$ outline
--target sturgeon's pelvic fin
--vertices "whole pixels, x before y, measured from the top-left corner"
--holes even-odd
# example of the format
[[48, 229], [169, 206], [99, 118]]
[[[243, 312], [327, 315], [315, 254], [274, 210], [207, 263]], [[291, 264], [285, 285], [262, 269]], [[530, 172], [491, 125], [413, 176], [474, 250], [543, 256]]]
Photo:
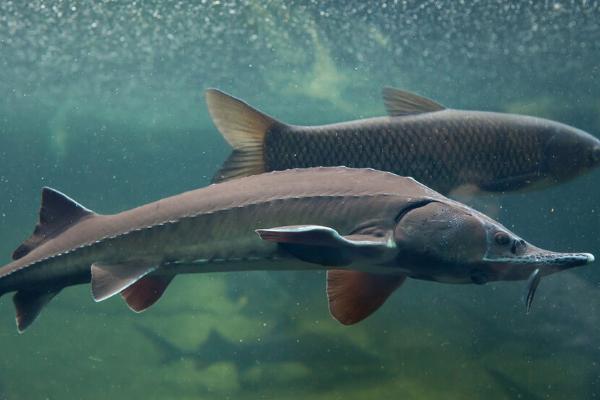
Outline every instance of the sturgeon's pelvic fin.
[[91, 286], [92, 296], [96, 302], [102, 301], [123, 291], [157, 268], [157, 265], [149, 265], [149, 263], [144, 261], [131, 261], [123, 263], [113, 264], [94, 263], [91, 267]]
[[217, 128], [229, 144], [233, 147], [233, 151], [222, 167], [213, 178], [213, 182], [225, 181], [244, 176], [265, 173], [263, 149], [265, 136], [268, 130], [277, 124], [284, 125], [273, 118], [257, 110], [246, 103], [217, 89], [208, 89], [205, 93], [206, 100], [209, 112]]
[[175, 275], [147, 275], [122, 291], [121, 295], [131, 310], [139, 313], [152, 306], [155, 302], [159, 300], [170, 283], [173, 279]]
[[39, 221], [34, 230], [33, 234], [26, 240], [13, 252], [12, 257], [15, 260], [22, 258], [34, 249], [83, 219], [96, 216], [94, 212], [84, 207], [72, 199], [58, 191], [48, 187], [42, 188], [42, 196], [41, 205], [39, 213]]
[[266, 229], [256, 229], [257, 234], [264, 240], [275, 242], [290, 254], [303, 261], [332, 267], [349, 265], [357, 258], [363, 255], [373, 254], [370, 252], [385, 250], [396, 245], [387, 237], [379, 237], [368, 235], [354, 235], [342, 236], [335, 230], [329, 227], [314, 225], [298, 225], [296, 226], [285, 226]]
[[389, 116], [399, 116], [437, 111], [445, 109], [445, 107], [432, 100], [415, 94], [390, 87], [384, 87], [382, 93], [385, 105]]
[[345, 325], [349, 325], [357, 323], [369, 316], [379, 308], [391, 294], [394, 291], [406, 280], [406, 275], [391, 275], [375, 274], [358, 271], [348, 270], [331, 270], [327, 272], [327, 293], [329, 304], [329, 309], [332, 316], [341, 323]]

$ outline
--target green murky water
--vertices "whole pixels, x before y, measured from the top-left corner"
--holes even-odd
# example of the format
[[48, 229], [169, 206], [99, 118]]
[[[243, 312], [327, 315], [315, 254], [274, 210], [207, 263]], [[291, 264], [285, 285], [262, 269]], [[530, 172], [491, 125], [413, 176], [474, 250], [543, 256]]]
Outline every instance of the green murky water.
[[[223, 88], [289, 123], [318, 124], [384, 114], [379, 89], [387, 84], [419, 92], [452, 107], [528, 113], [558, 120], [600, 134], [600, 6], [598, 1], [390, 1], [384, 2], [176, 1], [2, 1], [0, 9], [0, 261], [7, 262], [13, 249], [28, 235], [35, 224], [41, 186], [55, 187], [100, 213], [115, 212], [206, 184], [230, 150], [210, 121], [201, 95], [207, 87]], [[289, 398], [344, 399], [385, 398], [430, 399], [600, 399], [600, 275], [594, 265], [544, 278], [531, 315], [525, 317], [521, 300], [523, 283], [500, 283], [482, 286], [457, 286], [410, 281], [373, 317], [354, 327], [342, 327], [328, 317], [323, 273], [241, 273], [179, 276], [158, 304], [141, 315], [131, 313], [118, 297], [95, 305], [86, 285], [62, 291], [25, 335], [16, 334], [11, 296], [0, 299], [0, 399], [220, 399]], [[599, 170], [570, 183], [545, 191], [480, 199], [473, 205], [491, 212], [515, 232], [547, 249], [600, 252]]]

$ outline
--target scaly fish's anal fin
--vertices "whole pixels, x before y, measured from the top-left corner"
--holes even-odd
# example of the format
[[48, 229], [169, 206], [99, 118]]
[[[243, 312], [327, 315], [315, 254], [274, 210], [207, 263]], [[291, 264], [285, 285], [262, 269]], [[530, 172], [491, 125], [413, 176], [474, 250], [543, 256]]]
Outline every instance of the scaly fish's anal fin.
[[157, 265], [152, 265], [145, 261], [128, 261], [121, 263], [115, 263], [111, 264], [97, 263], [92, 264], [91, 269], [91, 286], [92, 296], [96, 302], [102, 301], [116, 294], [120, 293], [132, 285], [157, 268]]
[[49, 291], [25, 290], [18, 290], [13, 297], [13, 301], [16, 309], [16, 321], [18, 332], [23, 333], [37, 317], [45, 305], [46, 305], [59, 293], [61, 289]]
[[327, 273], [327, 293], [329, 304], [329, 309], [332, 316], [341, 323], [345, 325], [349, 325], [357, 323], [366, 318], [378, 309], [386, 300], [406, 279], [406, 275], [393, 275], [375, 274], [358, 271], [348, 270], [329, 270]]
[[445, 109], [445, 107], [434, 101], [424, 97], [415, 94], [390, 87], [383, 87], [382, 94], [387, 111], [389, 116], [399, 116], [424, 113], [438, 111]]
[[121, 295], [131, 310], [139, 313], [152, 306], [155, 302], [159, 300], [170, 283], [173, 279], [175, 275], [158, 275], [152, 274], [144, 277], [122, 291]]
[[265, 172], [264, 149], [264, 142], [267, 132], [275, 125], [285, 126], [273, 118], [252, 107], [243, 101], [217, 89], [209, 89], [204, 93], [210, 115], [217, 128], [234, 150], [222, 167], [213, 178], [213, 182], [220, 182], [246, 176], [258, 174]]
[[13, 252], [12, 257], [15, 260], [23, 257], [34, 249], [78, 222], [85, 218], [98, 215], [57, 190], [45, 186], [42, 191], [42, 196], [41, 205], [39, 213], [39, 221], [34, 230], [33, 234], [26, 240]]
[[367, 235], [356, 235], [342, 236], [335, 230], [329, 227], [316, 225], [298, 225], [296, 226], [285, 226], [266, 229], [256, 229], [257, 234], [264, 240], [275, 242], [285, 250], [297, 258], [306, 262], [328, 266], [336, 267], [350, 265], [357, 257], [366, 256], [394, 248], [395, 244], [388, 236], [382, 237]]

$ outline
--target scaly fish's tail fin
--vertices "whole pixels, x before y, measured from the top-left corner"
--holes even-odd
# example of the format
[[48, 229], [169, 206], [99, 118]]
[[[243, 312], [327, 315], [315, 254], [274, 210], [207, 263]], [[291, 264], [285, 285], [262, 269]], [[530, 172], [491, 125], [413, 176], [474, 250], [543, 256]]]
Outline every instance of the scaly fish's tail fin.
[[257, 110], [246, 103], [217, 89], [208, 89], [205, 94], [208, 109], [214, 123], [227, 142], [233, 147], [233, 151], [222, 167], [213, 178], [213, 182], [220, 182], [251, 175], [259, 174], [265, 172], [264, 147], [265, 134], [274, 126], [281, 123], [269, 116]]

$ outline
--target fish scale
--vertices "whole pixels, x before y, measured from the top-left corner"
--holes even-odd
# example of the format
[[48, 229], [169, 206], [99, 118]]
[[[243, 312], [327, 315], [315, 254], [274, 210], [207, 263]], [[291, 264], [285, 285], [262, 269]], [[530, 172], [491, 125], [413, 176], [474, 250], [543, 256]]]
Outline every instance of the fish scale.
[[[369, 167], [388, 171], [404, 176], [410, 176], [444, 193], [465, 184], [475, 184], [481, 187], [491, 187], [494, 183], [507, 177], [540, 173], [541, 156], [538, 134], [519, 130], [508, 132], [493, 120], [498, 116], [481, 117], [462, 121], [443, 121], [453, 116], [436, 113], [427, 117], [428, 125], [422, 123], [423, 117], [397, 117], [377, 119], [369, 126], [356, 122], [314, 128], [289, 126], [275, 128], [267, 132], [265, 139], [265, 170], [281, 170], [296, 167], [345, 165], [352, 167]], [[505, 141], [494, 140], [499, 134], [506, 135]], [[519, 152], [513, 152], [512, 148], [520, 148]]]

